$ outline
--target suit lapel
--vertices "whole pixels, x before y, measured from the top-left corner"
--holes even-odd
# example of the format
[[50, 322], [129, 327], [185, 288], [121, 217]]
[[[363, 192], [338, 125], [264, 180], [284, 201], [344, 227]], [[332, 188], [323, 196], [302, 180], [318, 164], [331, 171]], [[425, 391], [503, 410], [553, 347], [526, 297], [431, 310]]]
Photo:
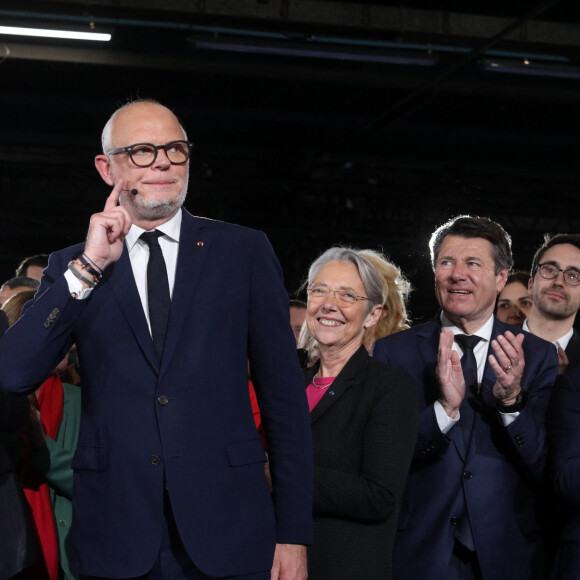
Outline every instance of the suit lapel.
[[576, 367], [580, 366], [580, 337], [577, 331], [574, 328], [573, 334], [565, 350], [567, 356], [570, 364], [569, 368]]
[[[324, 395], [311, 412], [311, 423], [315, 422], [335, 404], [356, 382], [361, 380], [360, 372], [363, 366], [368, 362], [369, 356], [363, 345], [359, 349], [348, 361], [333, 383], [328, 387]], [[318, 370], [319, 366], [318, 364], [307, 371], [306, 377], [309, 383]]]
[[166, 335], [162, 360], [162, 370], [169, 365], [176, 350], [179, 339], [190, 311], [195, 303], [195, 296], [198, 289], [202, 271], [208, 254], [212, 248], [212, 241], [206, 229], [206, 221], [195, 217], [183, 209], [183, 217], [180, 234], [179, 250], [176, 268], [176, 274], [170, 313]]
[[440, 394], [440, 390], [436, 376], [436, 371], [441, 324], [439, 315], [438, 315], [420, 328], [417, 334], [419, 339], [418, 346], [424, 365], [424, 369], [423, 383], [426, 389], [425, 395], [428, 404], [438, 399]]
[[159, 365], [140, 298], [135, 281], [126, 245], [124, 245], [122, 255], [118, 261], [105, 271], [104, 277], [107, 282], [107, 287], [112, 290], [123, 314], [145, 356], [154, 369], [158, 370]]

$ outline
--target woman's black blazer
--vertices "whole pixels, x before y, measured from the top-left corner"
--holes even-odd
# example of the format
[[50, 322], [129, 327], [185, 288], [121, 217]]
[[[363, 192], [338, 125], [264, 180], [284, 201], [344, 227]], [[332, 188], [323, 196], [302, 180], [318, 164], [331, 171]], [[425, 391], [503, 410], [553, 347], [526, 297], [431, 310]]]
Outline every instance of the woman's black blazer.
[[[311, 413], [311, 421], [314, 450], [314, 544], [309, 549], [309, 580], [387, 580], [392, 578], [392, 553], [400, 504], [417, 434], [418, 415], [415, 386], [406, 372], [371, 358], [362, 345], [348, 362]], [[318, 368], [318, 364], [305, 371], [306, 384], [310, 383]]]

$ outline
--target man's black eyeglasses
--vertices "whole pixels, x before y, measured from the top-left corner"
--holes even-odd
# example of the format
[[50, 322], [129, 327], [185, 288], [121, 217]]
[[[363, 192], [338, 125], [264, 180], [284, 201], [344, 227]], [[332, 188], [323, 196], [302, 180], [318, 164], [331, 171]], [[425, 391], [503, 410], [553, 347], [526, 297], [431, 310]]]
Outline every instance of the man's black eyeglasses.
[[549, 263], [541, 264], [536, 267], [536, 271], [538, 271], [541, 277], [548, 280], [556, 278], [561, 271], [563, 274], [563, 280], [570, 286], [574, 287], [580, 285], [580, 272], [575, 269], [561, 269]]
[[150, 143], [138, 143], [126, 147], [113, 149], [106, 153], [108, 155], [115, 155], [123, 153], [128, 153], [131, 160], [134, 164], [140, 167], [148, 167], [154, 163], [160, 149], [164, 150], [167, 157], [171, 164], [180, 165], [184, 164], [190, 159], [193, 143], [180, 140], [178, 141], [173, 141], [164, 145], [154, 145]]

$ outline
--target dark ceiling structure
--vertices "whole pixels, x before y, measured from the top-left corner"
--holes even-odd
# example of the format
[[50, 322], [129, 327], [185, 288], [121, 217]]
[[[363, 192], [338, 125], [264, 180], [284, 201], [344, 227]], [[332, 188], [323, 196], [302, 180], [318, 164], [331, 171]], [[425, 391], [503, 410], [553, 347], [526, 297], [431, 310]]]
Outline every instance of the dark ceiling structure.
[[411, 307], [415, 321], [433, 314], [432, 279], [426, 248], [432, 229], [460, 212], [488, 216], [502, 223], [512, 236], [517, 267], [526, 269], [545, 232], [580, 232], [579, 211], [580, 6], [577, 1], [412, 1], [360, 3], [331, 0], [162, 0], [3, 0], [0, 6], [0, 25], [105, 32], [112, 34], [111, 42], [86, 42], [0, 35], [0, 179], [3, 207], [0, 217], [0, 275], [8, 279], [21, 257], [70, 245], [84, 238], [90, 214], [101, 209], [108, 190], [95, 171], [92, 160], [99, 151], [101, 129], [114, 108], [132, 98], [155, 98], [175, 110], [195, 144], [187, 208], [193, 213], [262, 229], [268, 234], [281, 261], [291, 295], [297, 289], [312, 258], [335, 243], [383, 249], [401, 267], [416, 288]]

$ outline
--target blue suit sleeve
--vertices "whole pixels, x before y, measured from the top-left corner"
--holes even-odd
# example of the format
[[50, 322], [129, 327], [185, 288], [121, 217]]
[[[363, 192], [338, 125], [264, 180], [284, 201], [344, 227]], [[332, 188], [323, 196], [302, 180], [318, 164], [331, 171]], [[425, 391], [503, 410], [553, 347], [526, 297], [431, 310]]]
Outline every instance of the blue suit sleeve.
[[74, 299], [69, 292], [64, 273], [68, 260], [61, 253], [52, 255], [49, 265], [45, 271], [41, 285], [33, 301], [27, 305], [19, 320], [0, 338], [0, 388], [6, 392], [28, 393], [35, 390], [52, 372], [65, 355], [73, 341], [72, 333], [75, 322], [85, 306], [86, 301]]
[[[420, 405], [420, 409], [418, 434], [412, 461], [411, 470], [423, 467], [439, 460], [448, 451], [451, 440], [446, 435], [442, 433], [438, 425], [433, 404]], [[412, 376], [419, 398], [423, 395], [424, 385], [419, 382], [417, 375], [419, 369], [416, 364], [412, 369], [410, 365], [403, 365], [401, 361], [406, 361], [409, 354], [403, 354], [393, 340], [377, 340], [373, 353], [373, 357], [394, 366], [398, 366], [405, 369]], [[405, 351], [405, 344], [401, 348]], [[456, 429], [455, 425], [452, 429]]]
[[571, 373], [564, 373], [558, 378], [554, 395], [548, 416], [548, 429], [550, 462], [553, 474], [555, 488], [565, 499], [576, 506], [580, 506], [580, 369]]
[[[547, 455], [546, 428], [546, 415], [554, 384], [557, 378], [558, 364], [556, 350], [550, 345], [543, 341], [541, 346], [525, 350], [526, 366], [522, 380], [522, 387], [529, 393], [529, 399], [525, 407], [516, 419], [506, 429], [509, 436], [520, 459], [534, 475], [538, 481], [542, 479], [545, 467]], [[528, 335], [524, 341], [532, 339], [539, 339]]]
[[313, 462], [310, 419], [301, 371], [296, 354], [295, 340], [289, 324], [288, 296], [284, 287], [280, 265], [267, 239], [261, 235], [254, 253], [251, 281], [249, 344], [249, 353], [252, 378], [258, 399], [269, 452], [278, 543], [308, 544], [312, 542], [312, 508]]

